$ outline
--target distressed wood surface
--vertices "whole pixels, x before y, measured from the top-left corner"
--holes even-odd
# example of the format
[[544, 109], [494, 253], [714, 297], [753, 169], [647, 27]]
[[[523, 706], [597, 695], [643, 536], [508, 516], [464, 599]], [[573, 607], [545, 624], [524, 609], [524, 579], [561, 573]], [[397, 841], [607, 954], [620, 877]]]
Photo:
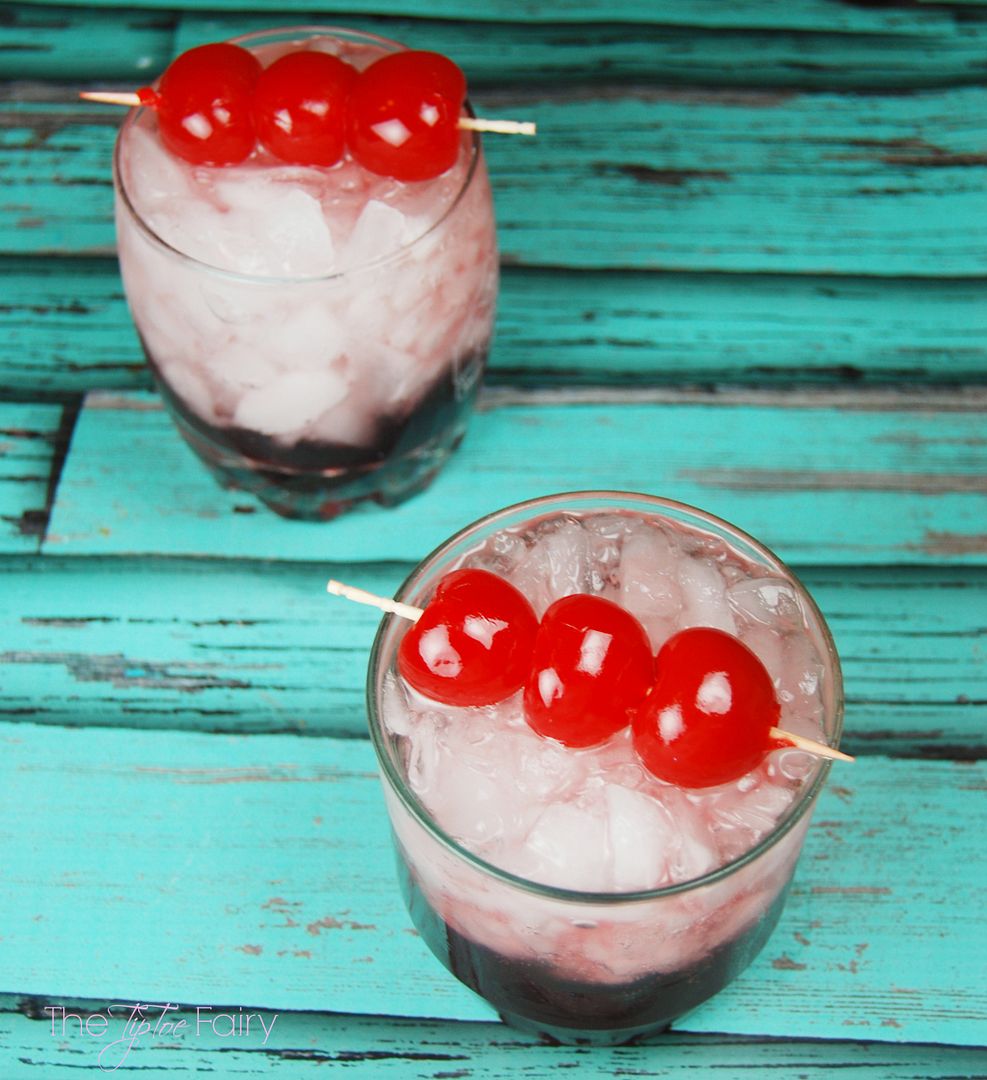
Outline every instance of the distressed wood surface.
[[[701, 4], [683, 4], [670, 0], [562, 0], [549, 4], [528, 3], [520, 7], [511, 0], [499, 0], [479, 6], [467, 0], [431, 0], [425, 13], [413, 0], [293, 0], [292, 7], [297, 12], [406, 14], [411, 13], [432, 19], [493, 20], [528, 22], [572, 21], [663, 24], [693, 28], [784, 29], [846, 33], [888, 33], [919, 36], [947, 25], [961, 13], [966, 19], [976, 19], [987, 0], [924, 0], [918, 7], [907, 2], [849, 5], [838, 0], [800, 0], [796, 5], [787, 0], [706, 0]], [[172, 8], [176, 0], [141, 0], [136, 5], [128, 0], [50, 0], [54, 6]], [[275, 0], [225, 0], [209, 5], [216, 9], [252, 10], [284, 13]], [[49, 0], [32, 0], [39, 7], [48, 6]]]
[[[899, 33], [888, 20], [882, 30], [874, 27], [839, 30], [829, 20], [811, 28], [774, 26], [757, 30], [750, 25], [674, 25], [656, 5], [639, 5], [643, 14], [651, 13], [654, 23], [564, 23], [564, 12], [552, 5], [543, 6], [557, 22], [539, 23], [516, 18], [517, 4], [505, 20], [482, 25], [417, 18], [358, 18], [359, 27], [455, 57], [473, 88], [512, 81], [526, 85], [560, 81], [621, 83], [633, 80], [673, 84], [847, 88], [951, 85], [983, 81], [987, 16], [959, 19], [946, 12], [933, 13], [920, 33]], [[197, 44], [271, 26], [271, 15], [240, 11], [218, 15], [182, 14], [175, 32], [174, 53]], [[679, 5], [678, 18], [702, 18], [705, 3]], [[831, 4], [829, 15], [836, 16], [839, 5]], [[468, 15], [481, 19], [475, 7]]]
[[[638, 79], [701, 84], [820, 87], [871, 87], [930, 86], [982, 81], [987, 18], [956, 18], [952, 11], [929, 11], [913, 21], [889, 18], [841, 28], [834, 23], [845, 7], [834, 3], [815, 26], [789, 26], [673, 25], [656, 9], [656, 24], [562, 22], [518, 22], [515, 7], [504, 21], [468, 23], [422, 17], [420, 7], [409, 5], [408, 17], [345, 13], [348, 22], [367, 30], [456, 57], [473, 87], [490, 83], [601, 79], [616, 82]], [[173, 56], [193, 45], [270, 27], [275, 15], [256, 11], [133, 10], [122, 20], [118, 10], [8, 4], [0, 28], [0, 53], [6, 78], [67, 82], [73, 79], [143, 79], [162, 70]], [[86, 44], [97, 33], [104, 47], [95, 51]], [[690, 4], [677, 13], [689, 18]], [[473, 8], [467, 15], [482, 18]], [[324, 6], [318, 14], [326, 22]]]
[[983, 563], [986, 551], [987, 440], [980, 411], [963, 411], [963, 398], [953, 401], [954, 412], [933, 401], [910, 408], [867, 407], [865, 397], [825, 407], [786, 398], [783, 405], [704, 397], [692, 403], [640, 403], [640, 391], [600, 405], [592, 395], [583, 402], [486, 397], [460, 449], [427, 492], [392, 510], [364, 509], [345, 516], [332, 524], [288, 522], [264, 510], [246, 494], [221, 490], [181, 442], [154, 396], [94, 396], [78, 418], [43, 549], [50, 554], [118, 554], [155, 553], [342, 561], [417, 560], [468, 521], [522, 499], [559, 491], [619, 486], [696, 504], [742, 527], [794, 564]]
[[[540, 123], [539, 139], [491, 138], [486, 145], [495, 194], [502, 256], [507, 264], [659, 270], [938, 276], [982, 276], [987, 270], [987, 185], [983, 184], [987, 130], [987, 86], [891, 95], [627, 87], [609, 91], [527, 90], [484, 94], [477, 107], [492, 117], [523, 115]], [[7, 254], [106, 253], [113, 245], [110, 157], [118, 118], [111, 110], [65, 101], [4, 103], [0, 118], [0, 252]]]
[[[118, 11], [29, 4], [5, 4], [0, 22], [0, 71], [5, 79], [49, 79], [55, 82], [89, 79], [125, 78], [146, 80], [163, 70], [174, 54], [173, 45], [176, 22], [174, 13], [166, 11], [132, 11], [122, 14]], [[100, 42], [100, 48], [93, 48], [94, 39]]]
[[[296, 19], [269, 0], [40, 2], [6, 5], [0, 18], [0, 712], [0, 987], [0, 1075], [49, 1079], [100, 1070], [90, 1044], [53, 1036], [36, 1017], [45, 1001], [166, 1000], [283, 1010], [268, 1047], [216, 1036], [135, 1047], [132, 1065], [161, 1072], [299, 1076], [328, 1068], [368, 1077], [550, 1077], [575, 1066], [590, 1076], [756, 1074], [924, 1077], [987, 1076], [985, 955], [985, 686], [987, 274], [987, 2], [846, 3], [841, 0], [565, 0], [553, 5], [461, 0], [295, 0], [301, 20], [342, 21], [452, 54], [463, 64], [482, 112], [538, 119], [538, 142], [487, 139], [505, 268], [490, 388], [461, 453], [432, 490], [390, 515], [369, 511], [326, 527], [288, 524], [213, 485], [144, 390], [148, 384], [113, 262], [109, 156], [118, 115], [74, 102], [80, 84], [135, 86], [192, 43]], [[784, 920], [755, 966], [657, 1046], [586, 1052], [543, 1047], [503, 1028], [425, 952], [400, 904], [364, 717], [362, 681], [375, 615], [324, 596], [329, 571], [388, 593], [431, 545], [480, 512], [543, 491], [615, 484], [688, 499], [737, 521], [795, 564], [835, 630], [848, 690], [845, 744], [862, 757], [823, 796]], [[49, 526], [46, 515], [80, 395], [97, 388], [125, 395], [90, 398], [76, 425]]]
[[[10, 766], [3, 792], [0, 837], [6, 857], [0, 899], [5, 918], [0, 953], [3, 970], [17, 972], [19, 994], [115, 1000], [260, 1003], [267, 1008], [463, 1019], [490, 1019], [490, 1009], [449, 977], [413, 932], [395, 890], [390, 841], [372, 750], [366, 740], [298, 739], [291, 736], [210, 736], [173, 732], [76, 730], [2, 724], [0, 746]], [[987, 876], [982, 835], [987, 828], [984, 763], [914, 762], [867, 756], [834, 776], [818, 807], [783, 919], [761, 957], [734, 984], [679, 1023], [680, 1031], [979, 1045], [987, 1022], [987, 997], [969, 975], [987, 962], [985, 937], [973, 931], [987, 915]], [[99, 924], [82, 933], [79, 912], [100, 912]], [[49, 792], [73, 815], [52, 820]], [[140, 939], [138, 952], [119, 945]]]
[[27, 553], [37, 551], [46, 521], [49, 478], [52, 471], [62, 414], [62, 409], [55, 405], [5, 403], [0, 400], [0, 553]]
[[[502, 275], [496, 332], [487, 380], [493, 385], [571, 385], [721, 383], [768, 386], [847, 385], [976, 384], [987, 379], [987, 312], [982, 283], [976, 281], [851, 279], [551, 271], [506, 268]], [[126, 304], [115, 260], [15, 259], [0, 262], [0, 395], [65, 400], [91, 389], [133, 390], [151, 386]]]
[[[7, 998], [0, 1009], [0, 1043], [9, 1049], [7, 1080], [64, 1080], [117, 1061], [134, 1069], [167, 1067], [168, 1074], [191, 1075], [206, 1072], [215, 1077], [320, 1076], [335, 1069], [349, 1076], [406, 1080], [469, 1077], [479, 1080], [552, 1080], [576, 1070], [583, 1080], [605, 1080], [626, 1074], [648, 1079], [719, 1075], [776, 1074], [823, 1080], [836, 1071], [847, 1080], [948, 1080], [987, 1073], [987, 1052], [978, 1049], [837, 1041], [766, 1040], [673, 1033], [662, 1037], [660, 1044], [593, 1050], [544, 1046], [529, 1036], [484, 1023], [460, 1024], [430, 1020], [380, 1019], [306, 1013], [249, 1011], [250, 1029], [237, 1011], [196, 1012], [194, 1008], [168, 1011], [173, 1023], [186, 1022], [177, 1035], [140, 1038], [131, 1045], [126, 1026], [129, 1013], [100, 1002]], [[88, 1023], [92, 1034], [80, 1033], [80, 1022]], [[97, 1015], [107, 1017], [105, 1028]]]
[[[374, 610], [327, 597], [323, 588], [330, 573], [381, 594], [391, 595], [409, 570], [410, 564], [297, 564], [224, 561], [44, 558], [0, 563], [0, 716], [43, 724], [178, 729], [235, 733], [270, 732], [366, 737], [365, 664], [379, 620]], [[987, 672], [982, 645], [987, 576], [983, 570], [809, 567], [800, 574], [829, 622], [843, 665], [848, 700], [843, 745], [853, 753], [883, 753], [904, 756], [973, 758], [987, 756]]]

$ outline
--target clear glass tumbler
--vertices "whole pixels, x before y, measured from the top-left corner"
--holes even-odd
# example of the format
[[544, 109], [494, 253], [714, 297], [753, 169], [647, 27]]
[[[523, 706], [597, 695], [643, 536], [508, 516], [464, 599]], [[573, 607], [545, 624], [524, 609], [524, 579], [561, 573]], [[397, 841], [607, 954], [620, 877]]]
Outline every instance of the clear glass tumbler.
[[[415, 926], [432, 951], [455, 976], [489, 1002], [508, 1023], [564, 1043], [618, 1044], [658, 1032], [725, 986], [753, 960], [768, 939], [780, 915], [816, 800], [830, 765], [803, 754], [800, 781], [791, 802], [760, 841], [711, 871], [667, 887], [635, 892], [589, 892], [540, 884], [491, 864], [444, 831], [411, 788], [403, 736], [385, 716], [388, 681], [393, 685], [397, 647], [408, 623], [395, 615], [384, 617], [369, 661], [368, 700], [371, 734], [378, 758], [397, 856], [401, 890]], [[616, 492], [583, 492], [545, 497], [510, 507], [470, 525], [424, 559], [398, 591], [398, 599], [422, 607], [444, 574], [466, 562], [493, 537], [523, 533], [531, 523], [604, 512], [647, 517], [695, 531], [714, 551], [729, 551], [795, 595], [804, 630], [820, 663], [816, 716], [830, 745], [838, 743], [842, 725], [842, 680], [837, 653], [821, 613], [798, 580], [769, 550], [736, 528], [700, 510], [651, 496]]]
[[[463, 437], [489, 350], [497, 291], [498, 267], [491, 194], [478, 134], [463, 130], [458, 163], [439, 178], [406, 184], [366, 172], [348, 156], [332, 168], [282, 164], [261, 147], [240, 166], [194, 166], [171, 155], [159, 141], [153, 109], [137, 108], [128, 115], [117, 141], [114, 163], [118, 249], [126, 296], [151, 370], [179, 432], [222, 485], [253, 492], [278, 513], [290, 517], [326, 520], [367, 499], [390, 506], [425, 488]], [[232, 39], [268, 63], [288, 50], [305, 49], [335, 53], [359, 68], [402, 46], [377, 36], [333, 27], [292, 27]]]

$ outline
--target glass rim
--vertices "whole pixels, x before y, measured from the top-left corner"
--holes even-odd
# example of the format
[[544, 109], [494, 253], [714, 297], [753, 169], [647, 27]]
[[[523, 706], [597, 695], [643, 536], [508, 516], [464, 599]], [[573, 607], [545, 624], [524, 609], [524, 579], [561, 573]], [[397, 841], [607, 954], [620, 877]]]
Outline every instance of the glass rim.
[[[557, 901], [604, 907], [612, 905], [644, 902], [687, 892], [720, 882], [747, 866], [778, 843], [802, 820], [824, 785], [833, 763], [826, 758], [819, 762], [813, 780], [801, 790], [789, 809], [760, 841], [739, 856], [701, 876], [654, 889], [619, 892], [582, 891], [536, 882], [499, 867], [462, 845], [442, 829], [408, 787], [390, 753], [377, 705], [378, 674], [383, 656], [384, 641], [390, 627], [401, 621], [400, 615], [384, 614], [374, 639], [368, 664], [367, 703], [371, 741], [386, 782], [426, 833], [448, 851], [477, 870], [521, 890]], [[724, 531], [755, 550], [797, 587], [801, 601], [806, 604], [821, 634], [832, 682], [832, 731], [826, 733], [831, 745], [838, 747], [843, 725], [844, 698], [841, 666], [830, 629], [816, 603], [797, 575], [771, 550], [743, 530], [710, 513], [686, 503], [644, 493], [618, 490], [603, 489], [570, 491], [523, 500], [486, 515], [470, 523], [437, 546], [417, 564], [395, 593], [395, 600], [406, 602], [415, 585], [438, 563], [447, 550], [499, 521], [529, 509], [534, 513], [577, 501], [604, 503], [609, 499], [609, 509], [628, 508], [629, 501], [645, 504], [657, 512], [670, 511], [681, 513]]]
[[[470, 160], [460, 188], [439, 217], [413, 239], [376, 258], [352, 267], [319, 274], [287, 275], [250, 274], [222, 267], [191, 255], [170, 243], [151, 227], [137, 209], [126, 187], [121, 162], [124, 136], [137, 123], [146, 106], [136, 106], [129, 110], [116, 137], [112, 158], [113, 187], [129, 217], [145, 237], [168, 255], [192, 266], [230, 280], [258, 285], [311, 284], [345, 279], [386, 266], [401, 259], [432, 235], [457, 209], [474, 181], [481, 159], [481, 140], [479, 131], [470, 132]], [[393, 53], [409, 49], [403, 43], [366, 31], [330, 25], [298, 24], [251, 32], [224, 40], [236, 44], [250, 43], [258, 40], [329, 36], [346, 40], [375, 43], [383, 46]], [[469, 118], [476, 119], [470, 100], [466, 98], [464, 108]]]

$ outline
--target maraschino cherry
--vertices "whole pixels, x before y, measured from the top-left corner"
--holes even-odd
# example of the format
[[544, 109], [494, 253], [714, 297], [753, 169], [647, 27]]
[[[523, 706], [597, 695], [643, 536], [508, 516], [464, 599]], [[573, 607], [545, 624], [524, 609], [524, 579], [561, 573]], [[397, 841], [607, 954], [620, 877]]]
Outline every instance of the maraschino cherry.
[[530, 670], [538, 619], [529, 602], [514, 586], [499, 576], [481, 569], [464, 568], [447, 574], [440, 582], [428, 606], [400, 642], [397, 660], [399, 673], [414, 689], [434, 700], [454, 706], [492, 705], [521, 689]]
[[330, 166], [339, 161], [345, 150], [348, 93], [357, 73], [351, 65], [337, 57], [323, 52], [304, 50], [288, 53], [276, 60], [260, 74], [254, 93], [253, 119], [259, 141], [275, 156], [285, 162], [305, 165]]
[[252, 153], [256, 142], [252, 106], [253, 91], [262, 70], [260, 62], [249, 51], [230, 43], [214, 43], [190, 49], [175, 59], [162, 75], [158, 90], [146, 86], [137, 92], [141, 103], [156, 110], [162, 143], [175, 155], [195, 164], [221, 166], [241, 163]]
[[434, 178], [449, 169], [457, 159], [460, 145], [459, 118], [466, 91], [466, 78], [454, 62], [439, 53], [412, 50], [389, 53], [377, 60], [361, 72], [351, 87], [348, 144], [353, 157], [370, 172], [404, 181], [416, 181]]
[[777, 742], [769, 732], [778, 723], [780, 708], [770, 676], [757, 656], [735, 636], [711, 627], [693, 627], [669, 637], [657, 655], [655, 684], [633, 721], [633, 741], [640, 759], [656, 777], [683, 787], [698, 788], [725, 783], [749, 772]]
[[541, 735], [551, 737], [570, 747], [584, 747], [598, 744], [626, 726], [650, 688], [654, 675], [654, 664], [647, 635], [636, 618], [617, 604], [596, 595], [574, 594], [555, 601], [544, 614], [534, 643], [534, 666], [524, 690], [524, 712], [530, 726]]

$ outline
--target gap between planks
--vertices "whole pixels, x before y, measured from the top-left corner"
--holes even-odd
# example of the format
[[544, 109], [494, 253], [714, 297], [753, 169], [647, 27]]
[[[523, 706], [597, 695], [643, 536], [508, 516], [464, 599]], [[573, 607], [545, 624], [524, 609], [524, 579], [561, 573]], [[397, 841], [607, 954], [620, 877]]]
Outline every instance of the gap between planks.
[[[966, 412], [974, 413], [987, 410], [987, 386], [973, 384], [938, 388], [924, 385], [912, 388], [863, 387], [850, 389], [807, 387], [787, 389], [764, 389], [719, 385], [714, 386], [690, 385], [676, 387], [654, 386], [589, 386], [529, 388], [486, 384], [481, 390], [477, 410], [520, 405], [619, 404], [694, 404], [744, 407], [750, 405], [789, 408], [835, 408], [847, 411]], [[118, 391], [96, 390], [85, 395], [85, 407], [94, 410], [121, 410], [135, 412], [163, 411], [163, 402], [150, 391]]]

